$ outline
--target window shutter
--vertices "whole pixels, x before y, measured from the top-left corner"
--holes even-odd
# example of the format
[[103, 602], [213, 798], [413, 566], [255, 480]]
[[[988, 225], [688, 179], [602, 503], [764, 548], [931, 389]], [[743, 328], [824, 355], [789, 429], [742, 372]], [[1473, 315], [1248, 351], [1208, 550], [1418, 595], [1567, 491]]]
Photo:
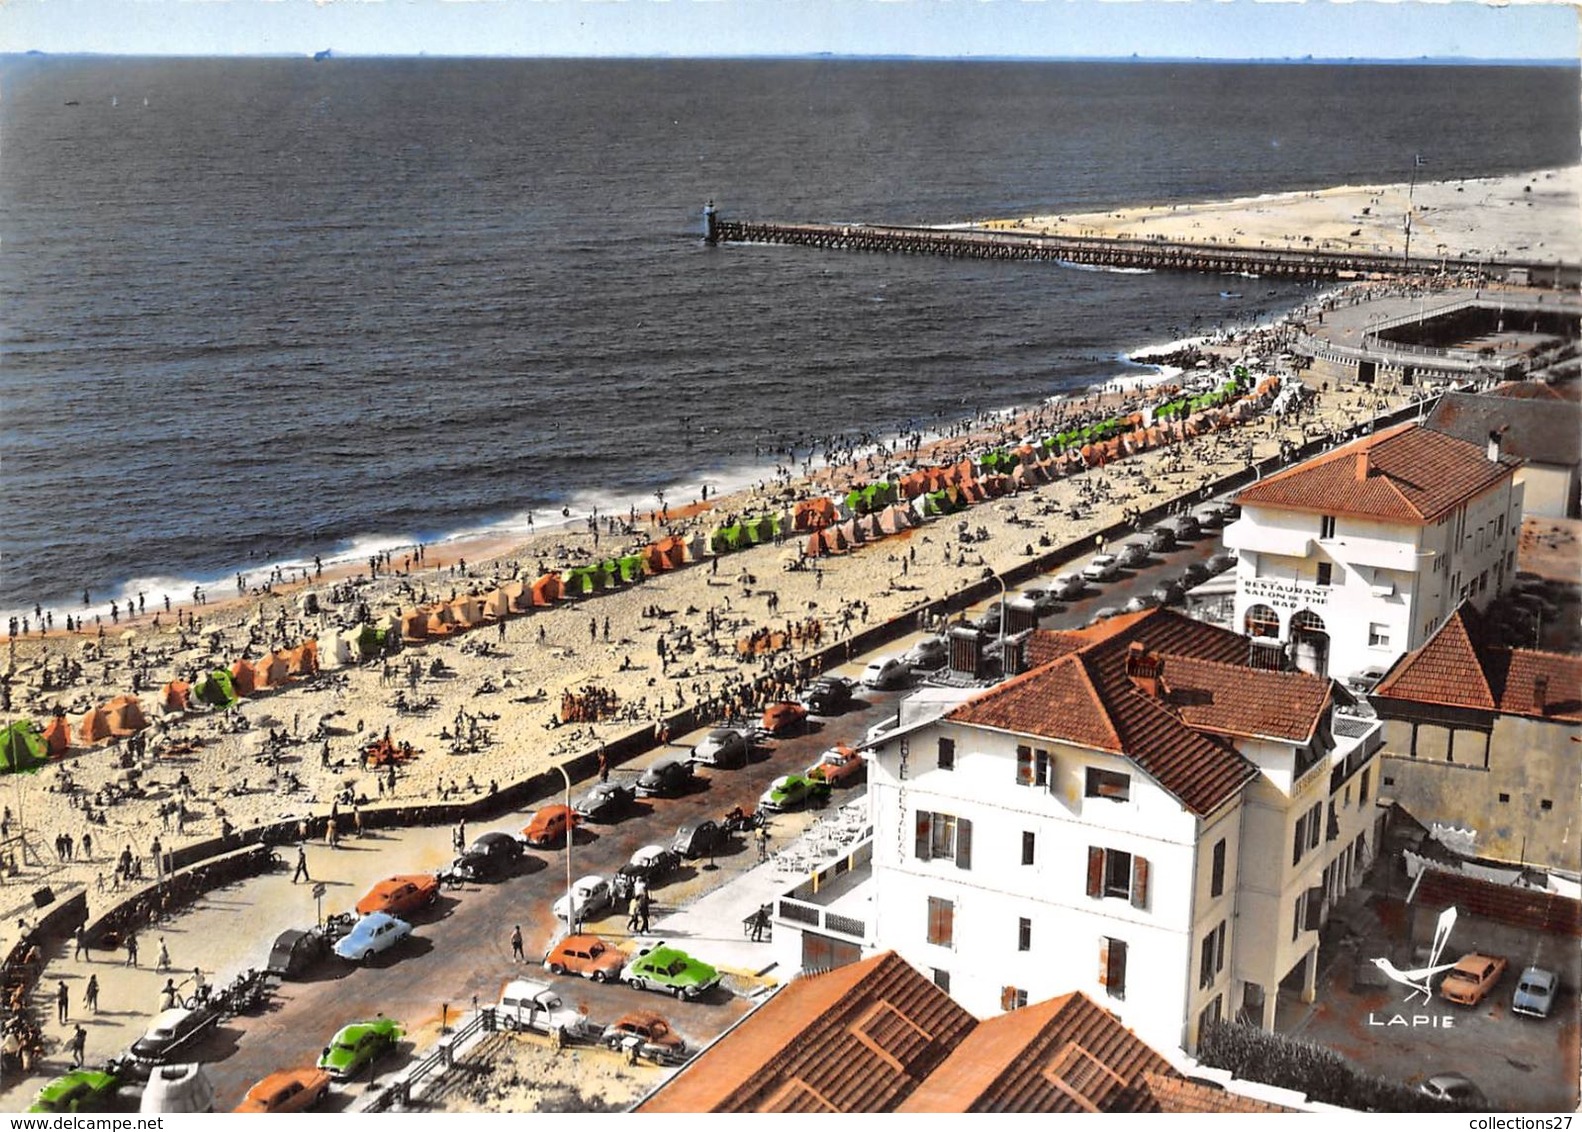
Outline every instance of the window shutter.
[[1148, 894], [1149, 864], [1147, 860], [1139, 856], [1133, 856], [1133, 871], [1131, 891], [1131, 903], [1134, 907], [1146, 910], [1148, 906]]
[[956, 864], [959, 869], [971, 869], [972, 830], [972, 822], [968, 819], [958, 817], [957, 822], [956, 851]]
[[1001, 1007], [1002, 1011], [1010, 1011], [1015, 1009], [1017, 988], [1010, 986], [1002, 987], [1001, 1002]]
[[1023, 745], [1018, 745], [1016, 749], [1016, 780], [1019, 785], [1030, 785], [1032, 781], [1032, 752], [1030, 747]]
[[1110, 953], [1111, 941], [1107, 938], [1101, 938], [1100, 945], [1098, 982], [1101, 987], [1108, 987], [1110, 974]]
[[1099, 847], [1088, 847], [1087, 896], [1097, 898], [1102, 895], [1105, 850]]
[[915, 856], [919, 859], [927, 860], [931, 858], [932, 813], [919, 810], [916, 815], [916, 835]]
[[954, 901], [942, 900], [940, 917], [941, 931], [941, 943], [945, 946], [953, 946], [953, 923]]

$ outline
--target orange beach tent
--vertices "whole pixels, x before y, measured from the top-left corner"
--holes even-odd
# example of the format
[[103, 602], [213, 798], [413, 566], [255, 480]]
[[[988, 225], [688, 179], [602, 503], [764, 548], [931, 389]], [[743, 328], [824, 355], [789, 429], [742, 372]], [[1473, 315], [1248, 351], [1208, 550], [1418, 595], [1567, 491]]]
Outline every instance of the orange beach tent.
[[44, 727], [42, 731], [42, 738], [50, 755], [57, 756], [64, 754], [70, 745], [70, 727], [63, 716], [54, 716]]
[[128, 736], [148, 726], [147, 721], [143, 714], [139, 700], [130, 694], [113, 698], [105, 707], [105, 712], [110, 731], [117, 736]]

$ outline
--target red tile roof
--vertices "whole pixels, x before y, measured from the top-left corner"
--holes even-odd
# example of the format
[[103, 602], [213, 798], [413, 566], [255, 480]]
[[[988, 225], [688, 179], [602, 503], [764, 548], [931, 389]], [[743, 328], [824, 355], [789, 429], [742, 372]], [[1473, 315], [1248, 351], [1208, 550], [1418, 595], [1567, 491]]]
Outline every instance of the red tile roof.
[[1145, 1083], [1161, 1113], [1280, 1113], [1301, 1111], [1270, 1102], [1263, 1101], [1221, 1088], [1213, 1087], [1179, 1077], [1149, 1072], [1145, 1076]]
[[1434, 523], [1454, 508], [1510, 476], [1521, 461], [1505, 456], [1498, 463], [1487, 460], [1486, 447], [1407, 422], [1363, 438], [1250, 485], [1235, 497], [1241, 504], [1418, 524]]
[[[1397, 661], [1371, 694], [1387, 716], [1390, 702], [1426, 703], [1575, 723], [1582, 722], [1582, 656], [1528, 649], [1511, 649], [1489, 643], [1482, 621], [1472, 606], [1463, 603], [1422, 647]], [[1544, 686], [1544, 703], [1540, 705], [1537, 699], [1540, 680]]]
[[1049, 1113], [1157, 1111], [1157, 1106], [1144, 1078], [1147, 1074], [1175, 1075], [1169, 1063], [1109, 1012], [1078, 991], [981, 1022], [897, 1110], [901, 1112], [997, 1112]]
[[[1250, 668], [1248, 639], [1163, 609], [1109, 618], [1084, 630], [1036, 633], [1029, 641], [1028, 658], [1037, 667], [962, 704], [945, 717], [951, 721], [1124, 754], [1197, 815], [1209, 814], [1256, 774], [1256, 767], [1236, 751], [1226, 736], [1263, 736], [1306, 742], [1330, 705], [1329, 681], [1314, 676]], [[1128, 650], [1137, 642], [1162, 665], [1163, 689], [1155, 696], [1127, 676]]]
[[1411, 904], [1435, 911], [1454, 906], [1461, 915], [1474, 916], [1534, 932], [1542, 932], [1575, 938], [1582, 937], [1582, 901], [1547, 892], [1501, 884], [1431, 868], [1422, 874], [1411, 896]]
[[977, 1024], [973, 1017], [892, 951], [869, 959], [791, 982], [637, 1107], [639, 1112], [888, 1111], [909, 1094]]

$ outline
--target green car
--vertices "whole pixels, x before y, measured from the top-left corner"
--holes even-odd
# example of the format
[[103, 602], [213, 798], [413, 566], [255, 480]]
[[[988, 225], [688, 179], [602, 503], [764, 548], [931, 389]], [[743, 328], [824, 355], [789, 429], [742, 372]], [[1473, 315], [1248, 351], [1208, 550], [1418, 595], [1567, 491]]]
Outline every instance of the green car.
[[820, 779], [813, 779], [801, 774], [791, 774], [776, 778], [760, 798], [759, 808], [773, 812], [791, 809], [806, 804], [822, 804], [830, 796], [830, 787], [827, 781]]
[[374, 1020], [352, 1024], [342, 1028], [325, 1048], [317, 1062], [317, 1067], [326, 1071], [337, 1080], [350, 1079], [363, 1067], [392, 1050], [405, 1031], [398, 1023], [382, 1017]]
[[114, 1100], [119, 1078], [112, 1074], [94, 1070], [78, 1069], [55, 1079], [42, 1088], [28, 1111], [36, 1113], [53, 1113], [102, 1111]]
[[694, 999], [720, 983], [720, 977], [716, 969], [661, 941], [651, 947], [641, 950], [621, 973], [622, 980], [637, 989], [668, 990], [679, 999]]

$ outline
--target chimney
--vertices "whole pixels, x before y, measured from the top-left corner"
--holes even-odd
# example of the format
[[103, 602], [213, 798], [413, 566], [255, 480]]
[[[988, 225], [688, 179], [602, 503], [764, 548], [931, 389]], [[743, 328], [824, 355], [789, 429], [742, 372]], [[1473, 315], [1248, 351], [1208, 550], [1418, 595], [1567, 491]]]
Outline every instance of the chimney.
[[1160, 698], [1163, 688], [1162, 670], [1164, 661], [1158, 656], [1148, 651], [1145, 645], [1139, 641], [1133, 641], [1128, 647], [1126, 658], [1126, 674], [1135, 687], [1153, 698]]
[[1503, 426], [1488, 433], [1487, 458], [1492, 462], [1499, 462], [1501, 455], [1503, 433], [1508, 426]]
[[1547, 676], [1539, 675], [1534, 678], [1533, 687], [1533, 697], [1535, 706], [1540, 714], [1547, 714], [1547, 700], [1548, 680]]
[[1370, 474], [1370, 450], [1365, 446], [1356, 453], [1354, 479], [1358, 482], [1364, 482]]

